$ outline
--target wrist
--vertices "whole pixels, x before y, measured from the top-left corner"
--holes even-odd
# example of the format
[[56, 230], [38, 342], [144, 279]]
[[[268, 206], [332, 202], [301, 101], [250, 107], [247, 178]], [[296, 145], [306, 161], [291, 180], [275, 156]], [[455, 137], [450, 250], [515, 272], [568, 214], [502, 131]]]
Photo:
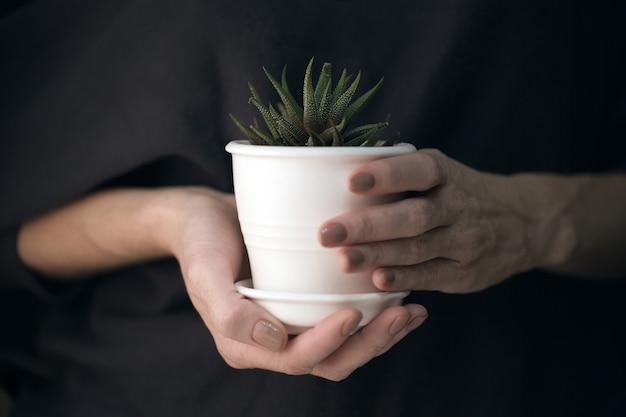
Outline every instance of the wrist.
[[529, 226], [526, 231], [526, 240], [528, 245], [529, 261], [529, 268], [554, 269], [568, 262], [575, 252], [578, 242], [575, 225], [576, 221], [576, 212], [575, 207], [579, 192], [579, 186], [578, 181], [569, 178], [546, 174], [518, 174], [513, 177], [518, 183], [517, 189], [520, 190], [521, 212], [525, 214], [529, 220]]
[[204, 218], [208, 212], [218, 207], [222, 207], [224, 212], [228, 211], [232, 215], [236, 215], [234, 197], [205, 187], [176, 187], [160, 189], [146, 208], [147, 212], [145, 218], [148, 223], [155, 252], [159, 253], [165, 256], [173, 256], [181, 263], [185, 257], [185, 243], [189, 235], [204, 224], [204, 220], [198, 223], [194, 221]]
[[184, 206], [181, 194], [177, 188], [161, 188], [152, 191], [153, 194], [143, 203], [142, 208], [136, 214], [136, 221], [142, 225], [142, 229], [146, 231], [147, 235], [146, 239], [150, 242], [151, 252], [156, 256], [176, 256], [176, 252], [179, 246], [177, 243], [180, 239], [180, 232], [183, 215], [182, 214]]

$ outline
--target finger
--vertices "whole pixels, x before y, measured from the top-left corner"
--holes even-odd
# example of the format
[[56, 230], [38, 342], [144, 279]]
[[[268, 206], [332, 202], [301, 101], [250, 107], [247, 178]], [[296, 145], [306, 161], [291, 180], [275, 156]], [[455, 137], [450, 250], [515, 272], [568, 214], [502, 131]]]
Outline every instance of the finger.
[[235, 290], [234, 282], [245, 270], [248, 274], [244, 247], [239, 230], [234, 209], [232, 196], [225, 196], [223, 200], [213, 198], [201, 200], [201, 204], [196, 204], [186, 217], [179, 250], [177, 255], [190, 298], [196, 309], [215, 338], [231, 339], [246, 344], [274, 351], [282, 349], [287, 341], [287, 334], [282, 323], [258, 305], [246, 299]]
[[369, 270], [376, 267], [387, 266], [408, 266], [422, 263], [440, 257], [449, 257], [452, 242], [448, 233], [449, 227], [439, 227], [418, 236], [408, 238], [383, 241], [367, 244], [345, 247], [340, 249], [337, 259], [338, 265], [341, 271], [348, 273]]
[[272, 351], [279, 351], [287, 344], [287, 333], [282, 323], [257, 304], [245, 298], [237, 292], [232, 282], [232, 278], [222, 281], [210, 278], [205, 281], [214, 281], [211, 286], [201, 287], [189, 292], [191, 300], [212, 333], [249, 345], [263, 348]]
[[378, 269], [373, 272], [372, 279], [375, 286], [384, 291], [421, 290], [441, 291], [447, 293], [467, 293], [481, 290], [487, 287], [487, 283], [481, 283], [480, 277], [476, 276], [471, 268], [464, 269], [457, 261], [441, 258], [437, 258], [416, 265], [401, 267], [387, 267]]
[[311, 373], [315, 367], [338, 349], [350, 336], [357, 329], [362, 317], [361, 311], [354, 309], [346, 309], [333, 314], [303, 333], [292, 339], [281, 353], [282, 372], [294, 375]]
[[351, 337], [340, 348], [327, 358], [312, 369], [312, 374], [336, 381], [344, 379], [354, 371], [376, 357], [387, 351], [410, 332], [421, 325], [427, 317], [426, 309], [422, 306], [413, 304], [405, 306], [392, 307], [385, 310], [369, 324]]
[[198, 244], [188, 250], [181, 266], [191, 301], [211, 332], [249, 345], [260, 347], [273, 351], [277, 351], [283, 348], [287, 341], [287, 333], [282, 324], [262, 307], [245, 298], [237, 292], [234, 283], [243, 268], [243, 255], [239, 256], [233, 254], [242, 253], [242, 244], [233, 243], [227, 238], [223, 238], [221, 247], [214, 247], [213, 243], [207, 244]]
[[452, 216], [451, 209], [443, 210], [440, 206], [439, 199], [435, 198], [421, 197], [423, 198], [411, 198], [388, 204], [354, 210], [335, 217], [322, 224], [319, 230], [318, 239], [323, 246], [330, 247], [380, 241], [418, 236], [429, 230], [447, 224], [447, 219]]
[[409, 304], [404, 306], [411, 311], [411, 317], [409, 321], [393, 338], [383, 349], [379, 351], [377, 356], [384, 354], [407, 335], [411, 332], [419, 327], [424, 323], [428, 316], [428, 312], [424, 306], [416, 304]]
[[349, 188], [352, 192], [382, 195], [410, 191], [425, 191], [447, 182], [446, 165], [447, 158], [439, 151], [432, 149], [426, 149], [390, 158], [380, 159], [363, 165], [352, 172], [349, 181]]
[[293, 375], [299, 375], [310, 374], [317, 364], [324, 360], [339, 348], [357, 328], [362, 318], [362, 314], [357, 309], [347, 309], [335, 313], [305, 332], [291, 339], [280, 352], [272, 352], [241, 344], [233, 346], [233, 340], [225, 340], [225, 348], [220, 350], [227, 359], [230, 364], [238, 368], [257, 368], [266, 369]]
[[343, 310], [329, 317], [311, 329], [292, 339], [281, 352], [271, 352], [229, 340], [224, 341], [225, 348], [220, 349], [220, 352], [227, 351], [229, 355], [224, 355], [227, 362], [237, 368], [261, 368], [293, 375], [313, 374], [328, 379], [336, 381], [343, 379], [356, 369], [375, 357], [387, 351], [413, 329], [418, 328], [428, 315], [424, 307], [412, 304], [402, 307], [392, 307], [386, 310], [360, 331], [350, 336], [356, 329], [361, 318], [360, 312], [353, 310]]

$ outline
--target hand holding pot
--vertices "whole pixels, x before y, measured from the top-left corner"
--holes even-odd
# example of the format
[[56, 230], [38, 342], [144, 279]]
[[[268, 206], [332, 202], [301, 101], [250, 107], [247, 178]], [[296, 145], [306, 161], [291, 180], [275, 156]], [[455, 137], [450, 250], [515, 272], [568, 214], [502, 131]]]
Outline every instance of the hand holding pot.
[[193, 208], [180, 224], [182, 233], [174, 252], [179, 260], [191, 299], [212, 334], [219, 351], [228, 364], [236, 368], [261, 368], [289, 374], [311, 374], [334, 380], [341, 380], [374, 357], [382, 354], [423, 322], [427, 315], [425, 309], [418, 305], [399, 306], [388, 308], [369, 324], [354, 335], [362, 316], [358, 310], [352, 309], [339, 311], [299, 336], [289, 339], [283, 325], [257, 304], [236, 292], [233, 282], [238, 278], [247, 277], [247, 262], [243, 256], [243, 245], [237, 223], [233, 196], [218, 195], [217, 200], [209, 194], [204, 201], [197, 201]]
[[379, 289], [390, 291], [409, 289], [463, 293], [481, 290], [496, 284], [516, 273], [535, 268], [544, 268], [587, 276], [618, 276], [626, 270], [625, 262], [619, 254], [625, 238], [614, 225], [625, 224], [626, 180], [624, 174], [568, 177], [542, 174], [497, 175], [476, 171], [434, 150], [422, 150], [413, 153], [371, 162], [355, 170], [350, 176], [349, 189], [358, 194], [407, 193], [406, 198], [398, 202], [350, 211], [327, 221], [321, 226], [319, 240], [327, 247], [343, 246], [338, 256], [339, 267], [346, 272], [357, 271], [374, 267], [373, 282]]
[[339, 311], [303, 334], [289, 340], [282, 324], [261, 307], [235, 291], [234, 281], [247, 276], [248, 272], [233, 196], [202, 187], [172, 187], [156, 189], [114, 189], [94, 193], [26, 223], [20, 230], [18, 238], [18, 251], [23, 262], [32, 269], [51, 279], [66, 280], [86, 279], [101, 272], [163, 257], [175, 256], [178, 260], [190, 298], [211, 333], [222, 356], [232, 366], [238, 368], [261, 368], [292, 374], [309, 373], [335, 380], [344, 378], [357, 368], [388, 349], [423, 322], [426, 317], [426, 309], [417, 305], [398, 306], [387, 309], [367, 326], [352, 336], [361, 319], [361, 312], [353, 309]]

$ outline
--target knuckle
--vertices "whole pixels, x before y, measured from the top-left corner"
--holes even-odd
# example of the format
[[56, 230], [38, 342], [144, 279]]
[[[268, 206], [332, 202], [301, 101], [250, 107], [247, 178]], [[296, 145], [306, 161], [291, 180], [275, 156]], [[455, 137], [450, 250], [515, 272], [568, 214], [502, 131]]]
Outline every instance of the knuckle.
[[454, 272], [450, 267], [448, 259], [436, 258], [427, 261], [420, 264], [418, 268], [412, 271], [413, 275], [411, 279], [415, 289], [441, 291], [447, 293], [452, 293], [456, 292], [456, 286], [458, 283], [453, 278]]
[[246, 356], [243, 352], [241, 345], [231, 343], [218, 336], [215, 339], [216, 349], [227, 365], [235, 369], [250, 369], [249, 363], [246, 359]]
[[405, 215], [407, 219], [410, 229], [417, 234], [429, 229], [435, 224], [435, 219], [436, 211], [433, 204], [429, 201], [424, 199], [411, 199], [406, 207], [406, 211]]
[[363, 214], [359, 214], [353, 218], [355, 232], [352, 241], [366, 241], [372, 237], [375, 233], [375, 227], [374, 223], [371, 218]]
[[394, 164], [389, 162], [393, 159], [389, 158], [388, 160], [384, 159], [378, 161], [378, 177], [382, 179], [389, 184], [392, 184], [403, 181], [403, 174], [398, 168], [398, 164]]
[[328, 379], [334, 382], [339, 382], [345, 380], [352, 373], [348, 371], [339, 372], [341, 371], [334, 371], [329, 375]]
[[295, 376], [311, 374], [313, 370], [313, 367], [307, 366], [302, 364], [290, 363], [286, 363], [283, 369], [283, 372], [289, 375], [293, 375]]
[[446, 156], [440, 151], [436, 149], [429, 149], [423, 152], [422, 153], [425, 160], [421, 161], [427, 168], [424, 172], [427, 176], [425, 178], [425, 184], [429, 185], [429, 189], [446, 182], [446, 178], [442, 161]]
[[325, 367], [319, 367], [313, 370], [312, 374], [334, 382], [339, 382], [346, 379], [352, 374], [353, 370], [342, 368], [323, 366]]
[[426, 244], [425, 241], [425, 236], [421, 235], [409, 240], [408, 249], [408, 255], [414, 260], [418, 260], [424, 256]]
[[495, 243], [495, 242], [490, 233], [486, 232], [485, 228], [479, 227], [472, 227], [466, 231], [463, 238], [458, 259], [460, 266], [464, 269], [472, 265], [482, 257], [484, 253], [488, 251]]
[[377, 266], [384, 265], [389, 258], [390, 254], [388, 249], [385, 244], [378, 243], [374, 243], [367, 246], [365, 253], [366, 263], [369, 266]]
[[459, 294], [465, 294], [475, 292], [476, 288], [477, 272], [474, 268], [468, 268], [466, 267], [462, 268], [458, 266], [454, 268], [449, 265], [448, 272], [448, 286], [445, 292]]
[[406, 174], [404, 172], [397, 168], [399, 166], [395, 165], [391, 165], [388, 170], [386, 178], [388, 178], [388, 181], [392, 184], [400, 183], [404, 183]]
[[234, 334], [234, 329], [237, 329], [241, 327], [241, 318], [239, 314], [236, 309], [228, 308], [224, 308], [219, 313], [214, 315], [214, 319], [213, 323], [219, 332], [226, 337], [232, 338]]
[[388, 342], [389, 344], [389, 339], [384, 339], [377, 341], [368, 347], [367, 351], [369, 356], [370, 357], [375, 357], [381, 354], [387, 346]]
[[245, 369], [249, 369], [249, 368], [238, 362], [228, 357], [228, 355], [219, 347], [218, 346], [218, 351], [227, 365], [234, 369], [240, 370]]
[[[204, 275], [205, 271], [201, 263], [191, 261], [186, 263], [182, 265], [181, 269], [186, 281], [188, 286], [190, 286], [195, 289], [201, 286], [202, 280], [202, 276]], [[190, 258], [194, 258], [191, 254]]]

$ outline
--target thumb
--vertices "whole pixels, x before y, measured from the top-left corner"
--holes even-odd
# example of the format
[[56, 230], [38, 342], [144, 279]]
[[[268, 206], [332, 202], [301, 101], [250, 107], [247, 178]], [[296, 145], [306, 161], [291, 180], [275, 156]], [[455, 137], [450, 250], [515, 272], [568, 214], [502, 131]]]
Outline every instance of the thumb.
[[196, 309], [211, 332], [214, 338], [222, 337], [240, 342], [249, 345], [260, 347], [273, 351], [280, 351], [287, 342], [287, 332], [282, 323], [260, 306], [237, 292], [234, 283], [236, 278], [231, 274], [215, 270], [216, 266], [214, 263], [211, 268], [194, 268], [195, 272], [186, 278], [189, 296]]
[[223, 296], [214, 304], [212, 316], [214, 317], [212, 324], [215, 330], [225, 337], [234, 340], [250, 345], [262, 347], [271, 351], [279, 351], [286, 345], [288, 337], [283, 324], [259, 305], [239, 294], [231, 284], [231, 289], [222, 291]]
[[218, 345], [225, 345], [228, 339], [254, 346], [261, 347], [274, 351], [281, 350], [287, 342], [287, 333], [283, 325], [263, 308], [237, 292], [234, 284], [238, 277], [249, 275], [248, 264], [234, 209], [234, 202], [231, 197], [224, 205], [221, 201], [210, 200], [210, 204], [200, 205], [198, 210], [187, 216], [187, 225], [183, 230], [176, 256], [179, 261], [189, 296], [194, 306], [211, 332]]

